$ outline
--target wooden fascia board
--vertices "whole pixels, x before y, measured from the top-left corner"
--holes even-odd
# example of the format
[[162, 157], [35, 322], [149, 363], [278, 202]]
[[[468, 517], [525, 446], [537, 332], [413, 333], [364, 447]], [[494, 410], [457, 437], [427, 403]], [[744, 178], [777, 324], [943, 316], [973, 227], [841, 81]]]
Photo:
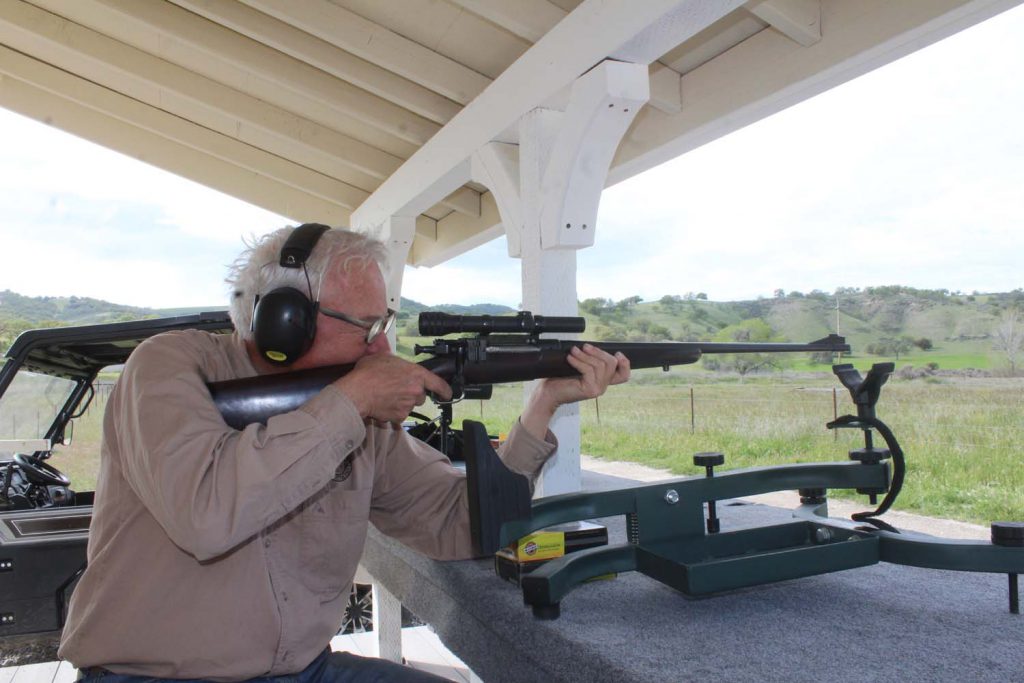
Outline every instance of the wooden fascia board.
[[748, 10], [757, 17], [802, 46], [808, 47], [821, 40], [821, 0], [756, 0], [748, 5]]

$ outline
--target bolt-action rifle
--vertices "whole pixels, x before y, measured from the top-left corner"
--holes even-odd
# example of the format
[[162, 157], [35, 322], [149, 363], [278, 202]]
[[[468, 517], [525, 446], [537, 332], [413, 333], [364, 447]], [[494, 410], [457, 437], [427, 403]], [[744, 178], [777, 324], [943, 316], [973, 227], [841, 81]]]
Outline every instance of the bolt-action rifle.
[[[585, 318], [539, 316], [525, 311], [513, 316], [469, 316], [430, 312], [419, 314], [420, 335], [437, 337], [430, 346], [415, 345], [415, 353], [432, 355], [418, 364], [443, 378], [453, 387], [453, 397], [472, 396], [482, 386], [552, 377], [566, 377], [578, 374], [565, 359], [572, 347], [589, 343], [610, 353], [623, 352], [635, 369], [660, 367], [667, 371], [671, 366], [695, 363], [705, 354], [800, 352], [848, 352], [850, 348], [843, 337], [834, 334], [806, 344], [790, 343], [669, 342], [659, 343], [594, 342], [540, 338], [544, 333], [569, 334], [584, 332]], [[327, 385], [352, 370], [353, 365], [335, 365], [293, 372], [212, 383], [208, 385], [213, 399], [228, 425], [238, 429], [255, 422], [265, 422], [269, 417], [296, 409]], [[442, 338], [447, 335], [475, 333], [476, 337]]]

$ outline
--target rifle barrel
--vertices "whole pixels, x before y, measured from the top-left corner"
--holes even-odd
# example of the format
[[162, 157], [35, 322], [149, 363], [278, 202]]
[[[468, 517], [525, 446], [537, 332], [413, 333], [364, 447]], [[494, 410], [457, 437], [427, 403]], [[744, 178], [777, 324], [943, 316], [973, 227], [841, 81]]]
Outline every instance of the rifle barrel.
[[[695, 342], [636, 343], [624, 342], [593, 342], [543, 339], [535, 344], [497, 344], [485, 347], [485, 360], [466, 360], [462, 367], [461, 380], [466, 386], [526, 381], [549, 377], [566, 377], [578, 374], [565, 358], [572, 347], [589, 343], [611, 354], [621, 352], [628, 358], [633, 369], [664, 367], [695, 363], [705, 353], [756, 353], [777, 352], [850, 351], [844, 339], [835, 334], [808, 344], [776, 343], [717, 343]], [[265, 375], [208, 384], [211, 397], [229, 426], [239, 430], [254, 422], [264, 423], [272, 416], [297, 409], [327, 385], [351, 371], [354, 365], [336, 365], [278, 374]], [[418, 364], [450, 382], [456, 377], [457, 361], [451, 356], [434, 356]]]

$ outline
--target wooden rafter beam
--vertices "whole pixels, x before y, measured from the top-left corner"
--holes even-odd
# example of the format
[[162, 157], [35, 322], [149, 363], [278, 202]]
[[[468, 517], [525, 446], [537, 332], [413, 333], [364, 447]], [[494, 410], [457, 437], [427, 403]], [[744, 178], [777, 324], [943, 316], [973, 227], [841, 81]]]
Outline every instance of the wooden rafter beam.
[[353, 54], [429, 89], [463, 105], [469, 103], [489, 85], [490, 79], [438, 53], [405, 38], [344, 8], [329, 2], [292, 2], [288, 0], [242, 0], [246, 4]]
[[338, 224], [348, 224], [351, 209], [366, 193], [292, 163], [193, 124], [4, 47], [0, 46], [0, 106], [45, 123], [297, 221], [320, 220]]
[[0, 42], [155, 107], [183, 117], [246, 143], [279, 155], [364, 190], [372, 190], [401, 164], [401, 159], [249, 95], [230, 88], [95, 31], [23, 2], [0, 2]]
[[293, 58], [287, 57], [260, 43], [174, 5], [164, 2], [134, 2], [123, 0], [77, 0], [73, 3], [56, 0], [30, 0], [34, 5], [210, 79], [290, 111], [300, 111], [320, 124], [356, 138], [401, 159], [406, 158], [436, 132], [440, 126]]
[[[539, 40], [569, 13], [547, 0], [520, 0], [512, 4], [506, 0], [451, 0], [456, 4], [534, 44]], [[667, 113], [680, 112], [682, 105], [681, 74], [663, 64], [655, 62], [650, 65], [650, 83], [651, 97], [648, 104]]]
[[747, 9], [753, 14], [773, 27], [787, 37], [805, 47], [809, 47], [821, 40], [821, 0], [756, 0], [748, 5]]
[[323, 71], [438, 124], [444, 124], [458, 112], [461, 106], [455, 102], [391, 71], [342, 49], [303, 30], [233, 0], [170, 0], [178, 5], [247, 37]]

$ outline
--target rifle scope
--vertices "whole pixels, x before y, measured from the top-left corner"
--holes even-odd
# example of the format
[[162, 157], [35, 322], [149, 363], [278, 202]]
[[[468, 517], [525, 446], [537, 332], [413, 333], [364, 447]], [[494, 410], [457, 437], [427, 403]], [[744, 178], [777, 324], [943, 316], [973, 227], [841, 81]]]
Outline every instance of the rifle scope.
[[586, 320], [582, 317], [568, 317], [534, 316], [531, 312], [523, 311], [514, 316], [468, 315], [457, 315], [435, 312], [424, 312], [419, 315], [418, 324], [420, 334], [424, 336], [443, 336], [449, 334], [466, 332], [483, 334], [498, 333], [526, 333], [530, 334], [551, 333], [576, 333], [585, 331]]

